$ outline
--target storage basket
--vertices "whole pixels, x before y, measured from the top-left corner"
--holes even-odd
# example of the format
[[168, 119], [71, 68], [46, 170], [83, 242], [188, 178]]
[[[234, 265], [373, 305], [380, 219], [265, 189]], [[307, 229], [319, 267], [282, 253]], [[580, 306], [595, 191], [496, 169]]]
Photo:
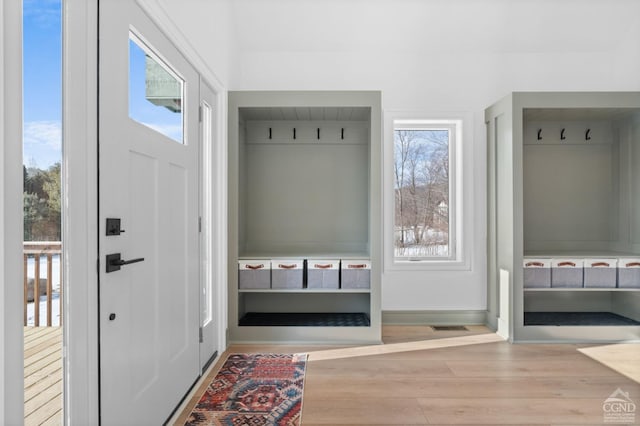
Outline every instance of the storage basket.
[[303, 289], [303, 269], [304, 261], [300, 259], [292, 260], [287, 260], [271, 259], [272, 275], [272, 289]]
[[346, 289], [366, 289], [370, 288], [371, 262], [367, 260], [343, 260], [341, 262], [341, 288]]
[[579, 288], [583, 287], [583, 271], [584, 259], [580, 259], [570, 258], [572, 259], [563, 258], [561, 259], [552, 259], [551, 288]]
[[307, 259], [307, 288], [319, 289], [323, 288], [334, 289], [339, 289], [339, 270], [340, 260], [321, 260]]
[[617, 265], [618, 275], [618, 288], [640, 288], [640, 258], [620, 258]]
[[551, 259], [531, 258], [525, 258], [523, 264], [524, 272], [524, 288], [551, 288]]
[[584, 264], [584, 288], [615, 288], [617, 279], [617, 259], [603, 258], [599, 259], [585, 259]]
[[271, 264], [269, 260], [242, 260], [238, 262], [239, 266], [239, 289], [267, 289], [271, 288]]

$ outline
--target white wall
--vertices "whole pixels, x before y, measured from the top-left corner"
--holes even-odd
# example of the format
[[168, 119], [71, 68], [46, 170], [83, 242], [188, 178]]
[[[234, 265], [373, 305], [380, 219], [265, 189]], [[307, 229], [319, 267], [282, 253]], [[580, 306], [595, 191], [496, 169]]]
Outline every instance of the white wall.
[[141, 5], [146, 8], [171, 39], [178, 41], [178, 46], [202, 75], [215, 89], [227, 87], [230, 75], [230, 65], [233, 61], [235, 50], [231, 37], [230, 0], [185, 0], [181, 1], [165, 0], [138, 0]]
[[450, 0], [331, 0], [320, 2], [312, 0], [283, 0], [275, 1], [246, 0], [232, 3], [233, 44], [237, 50], [230, 74], [230, 90], [382, 90], [384, 110], [472, 111], [475, 133], [466, 140], [466, 149], [473, 149], [473, 183], [470, 196], [474, 203], [464, 211], [472, 225], [466, 232], [473, 247], [471, 270], [452, 272], [386, 272], [383, 278], [383, 310], [473, 310], [486, 308], [486, 148], [483, 109], [511, 91], [640, 90], [640, 43], [639, 30], [640, 2], [633, 0], [569, 0], [561, 2], [550, 0]]

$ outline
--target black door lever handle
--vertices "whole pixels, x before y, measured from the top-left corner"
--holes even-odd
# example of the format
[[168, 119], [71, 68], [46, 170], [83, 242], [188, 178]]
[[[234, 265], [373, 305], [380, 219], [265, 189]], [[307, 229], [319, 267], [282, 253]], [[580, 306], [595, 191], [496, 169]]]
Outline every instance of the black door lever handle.
[[121, 253], [116, 253], [114, 254], [110, 254], [106, 256], [106, 272], [108, 273], [120, 270], [121, 266], [127, 265], [135, 263], [144, 261], [144, 258], [138, 258], [127, 260], [121, 259]]
[[111, 262], [111, 265], [115, 266], [119, 266], [126, 265], [139, 262], [144, 261], [144, 258], [135, 258], [137, 259], [125, 260], [115, 260]]

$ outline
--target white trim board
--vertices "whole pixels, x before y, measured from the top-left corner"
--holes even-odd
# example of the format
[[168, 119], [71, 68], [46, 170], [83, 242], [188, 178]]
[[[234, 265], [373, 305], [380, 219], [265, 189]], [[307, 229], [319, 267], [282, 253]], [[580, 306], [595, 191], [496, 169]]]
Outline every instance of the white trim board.
[[22, 306], [22, 252], [23, 226], [22, 213], [22, 162], [22, 1], [1, 1], [0, 6], [0, 100], [1, 105], [0, 124], [0, 424], [21, 424], [24, 420], [24, 393], [15, 389], [23, 390], [24, 376]]
[[478, 311], [473, 310], [455, 311], [446, 310], [448, 311], [382, 311], [382, 324], [385, 325], [486, 325], [486, 311], [482, 310]]
[[98, 289], [96, 263], [98, 258], [97, 245], [97, 66], [98, 8], [97, 0], [64, 0], [63, 16], [63, 137], [62, 200], [63, 218], [62, 231], [63, 249], [64, 323], [64, 409], [65, 423], [69, 425], [97, 424], [99, 420], [98, 311]]

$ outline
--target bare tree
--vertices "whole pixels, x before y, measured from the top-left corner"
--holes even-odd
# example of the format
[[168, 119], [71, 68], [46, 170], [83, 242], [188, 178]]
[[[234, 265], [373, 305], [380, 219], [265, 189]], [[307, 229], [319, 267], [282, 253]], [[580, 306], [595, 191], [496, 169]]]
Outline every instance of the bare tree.
[[400, 253], [410, 247], [419, 248], [443, 244], [443, 232], [448, 242], [448, 227], [449, 183], [448, 132], [444, 130], [396, 130], [394, 143], [395, 159], [396, 227], [399, 235], [396, 239], [396, 247]]

